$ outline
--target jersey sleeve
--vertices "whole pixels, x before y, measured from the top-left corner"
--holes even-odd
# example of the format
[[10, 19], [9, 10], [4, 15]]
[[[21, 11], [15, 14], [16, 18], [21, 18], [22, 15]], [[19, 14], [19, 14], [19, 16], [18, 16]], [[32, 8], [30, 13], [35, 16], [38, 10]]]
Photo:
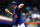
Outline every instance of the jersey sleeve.
[[[16, 7], [15, 12], [18, 12], [22, 10], [21, 8]], [[18, 11], [18, 9], [19, 9], [19, 10]]]

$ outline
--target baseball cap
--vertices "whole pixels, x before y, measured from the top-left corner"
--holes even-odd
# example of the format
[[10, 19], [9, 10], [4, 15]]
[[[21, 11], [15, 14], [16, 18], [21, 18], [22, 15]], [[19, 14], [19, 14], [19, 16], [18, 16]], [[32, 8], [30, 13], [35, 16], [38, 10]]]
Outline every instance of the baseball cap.
[[10, 3], [12, 4], [18, 4], [14, 1], [12, 2]]

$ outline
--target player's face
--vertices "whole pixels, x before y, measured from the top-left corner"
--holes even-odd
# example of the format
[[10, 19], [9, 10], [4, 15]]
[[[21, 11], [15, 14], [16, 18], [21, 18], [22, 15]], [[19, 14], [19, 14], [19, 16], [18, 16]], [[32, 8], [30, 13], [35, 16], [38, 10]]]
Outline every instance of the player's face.
[[12, 4], [12, 8], [15, 8], [17, 5], [16, 4]]

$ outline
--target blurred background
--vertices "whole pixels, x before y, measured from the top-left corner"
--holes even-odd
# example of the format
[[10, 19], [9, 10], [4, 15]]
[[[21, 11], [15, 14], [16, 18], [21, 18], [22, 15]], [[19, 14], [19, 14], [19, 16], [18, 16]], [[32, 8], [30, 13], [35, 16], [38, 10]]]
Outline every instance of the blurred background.
[[5, 9], [8, 8], [10, 12], [12, 12], [11, 3], [12, 1], [16, 1], [18, 6], [20, 3], [24, 3], [24, 7], [22, 9], [23, 20], [29, 22], [27, 21], [39, 22], [40, 22], [40, 0], [0, 0], [0, 16], [9, 17], [7, 18], [12, 18], [9, 14], [5, 12]]

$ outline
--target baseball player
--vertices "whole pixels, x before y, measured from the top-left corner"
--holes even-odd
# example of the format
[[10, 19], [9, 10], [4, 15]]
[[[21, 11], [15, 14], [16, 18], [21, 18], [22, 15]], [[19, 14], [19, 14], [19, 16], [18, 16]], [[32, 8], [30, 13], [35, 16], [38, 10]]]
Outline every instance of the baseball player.
[[13, 11], [13, 13], [9, 12], [9, 10], [7, 9], [4, 10], [11, 15], [13, 19], [13, 26], [11, 27], [25, 27], [22, 16], [22, 12], [21, 9], [24, 5], [25, 4], [21, 4], [17, 6], [17, 4], [15, 1], [11, 2], [11, 6]]

